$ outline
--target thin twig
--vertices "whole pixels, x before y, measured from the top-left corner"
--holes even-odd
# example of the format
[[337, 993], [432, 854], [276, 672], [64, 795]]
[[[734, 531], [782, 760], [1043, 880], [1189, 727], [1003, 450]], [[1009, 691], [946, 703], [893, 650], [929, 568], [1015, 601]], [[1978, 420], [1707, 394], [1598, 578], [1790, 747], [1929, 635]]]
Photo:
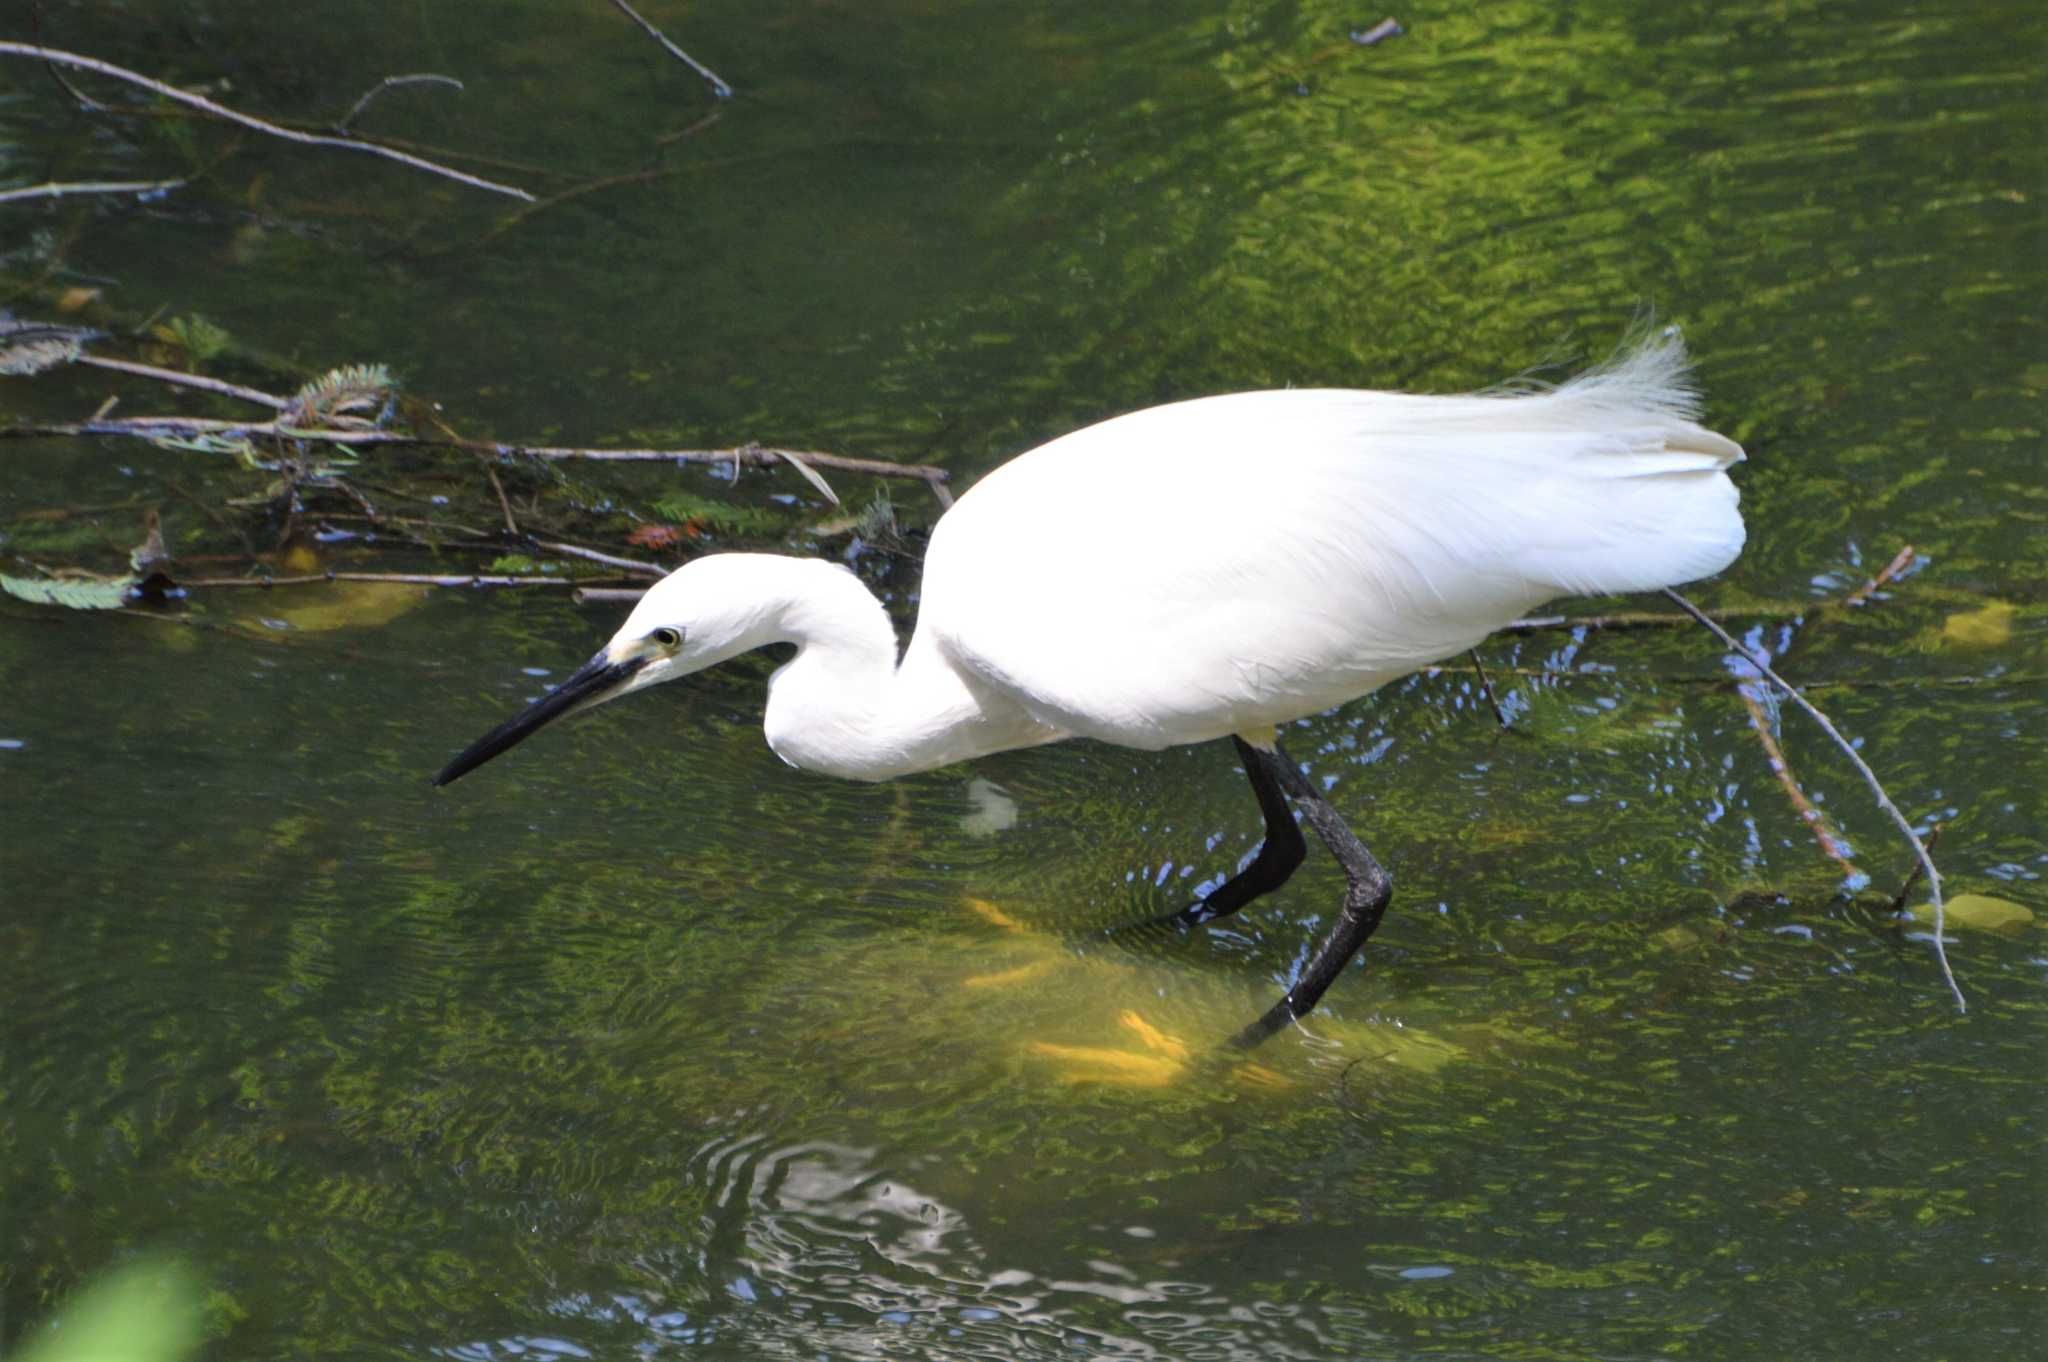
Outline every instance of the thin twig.
[[[499, 537], [495, 531], [488, 531], [450, 521], [423, 517], [381, 516], [375, 517], [338, 512], [323, 512], [316, 518], [322, 522], [346, 523], [360, 521], [374, 523], [382, 531], [391, 526], [424, 526], [431, 530], [457, 532], [476, 540], [491, 541], [468, 545], [451, 545], [438, 541], [420, 540], [416, 542], [444, 548], [464, 547], [496, 552], [500, 546], [495, 542]], [[356, 484], [377, 489], [374, 484], [366, 484], [355, 478]]]
[[722, 117], [723, 109], [715, 106], [712, 111], [679, 130], [664, 134], [656, 138], [655, 145], [657, 149], [663, 149], [692, 136], [715, 123]]
[[132, 374], [169, 384], [203, 390], [284, 411], [291, 405], [288, 400], [262, 391], [194, 374], [134, 362], [81, 354], [74, 362], [99, 368]]
[[450, 86], [459, 91], [466, 89], [460, 80], [449, 76], [431, 73], [411, 74], [388, 76], [365, 92], [345, 115], [332, 126], [337, 134], [346, 135], [350, 124], [376, 99], [389, 89], [404, 85], [430, 83]]
[[504, 445], [492, 446], [506, 453], [553, 460], [584, 460], [602, 462], [662, 462], [731, 463], [757, 467], [772, 467], [791, 456], [815, 466], [886, 476], [905, 476], [943, 484], [951, 479], [947, 470], [930, 465], [907, 464], [806, 450], [790, 450], [751, 443], [742, 447], [723, 449], [627, 449], [623, 450]]
[[579, 587], [572, 595], [572, 602], [578, 605], [595, 604], [628, 603], [637, 601], [647, 594], [647, 588], [621, 588]]
[[91, 57], [36, 45], [0, 40], [0, 55], [24, 56], [83, 69], [140, 86], [164, 98], [200, 110], [218, 118], [295, 143], [363, 152], [382, 157], [477, 188], [532, 202], [534, 196], [525, 190], [468, 174], [389, 147], [356, 139], [298, 132], [237, 111], [120, 66]]
[[[1525, 617], [1510, 622], [1496, 632], [1522, 632], [1585, 628], [1605, 629], [1683, 625], [1690, 622], [1687, 617], [1660, 612], [1636, 611], [1587, 616], [1555, 615]], [[1813, 606], [1788, 603], [1765, 603], [1746, 607], [1718, 608], [1707, 613], [1715, 619], [1794, 618], [1812, 612]]]
[[167, 479], [167, 485], [178, 495], [196, 506], [211, 522], [240, 539], [246, 556], [253, 559], [256, 555], [254, 543], [245, 529], [236, 521], [223, 515], [209, 503], [186, 488], [175, 479]]
[[583, 196], [603, 190], [652, 181], [680, 173], [683, 167], [652, 167], [638, 171], [588, 180], [545, 198], [531, 200], [529, 206], [508, 213], [483, 235], [483, 240], [490, 241], [520, 225], [537, 214]]
[[163, 193], [181, 187], [188, 182], [183, 178], [159, 181], [49, 182], [40, 185], [0, 191], [0, 204], [36, 198], [56, 198], [83, 194], [148, 193]]
[[1829, 825], [1821, 811], [1804, 792], [1791, 771], [1789, 762], [1771, 731], [1769, 716], [1747, 686], [1738, 687], [1738, 693], [1748, 710], [1752, 724], [1774, 773], [1800, 817], [1810, 826], [1822, 851], [1841, 866], [1848, 875], [1859, 878], [1862, 874], [1851, 859], [1847, 845]]
[[489, 459], [483, 459], [482, 463], [502, 510], [507, 532], [515, 538], [520, 538], [522, 533], [515, 518], [508, 498], [493, 464]]
[[323, 485], [339, 490], [359, 506], [370, 522], [381, 526], [383, 519], [365, 493], [344, 478], [337, 476], [327, 479]]
[[298, 427], [282, 420], [258, 423], [166, 416], [149, 416], [86, 422], [0, 425], [0, 438], [109, 435], [148, 439], [185, 438], [205, 434], [270, 436], [354, 446], [397, 445], [466, 449], [504, 457], [522, 456], [547, 460], [724, 464], [771, 467], [784, 462], [789, 453], [814, 466], [887, 477], [924, 480], [938, 494], [951, 477], [949, 471], [932, 465], [908, 464], [807, 450], [791, 451], [754, 444], [730, 449], [596, 449], [521, 445], [456, 437], [436, 437], [389, 430]]
[[[1922, 866], [1916, 861], [1909, 869], [1891, 903], [1891, 912], [1895, 915], [1904, 911], [1907, 900], [1923, 875]], [[1930, 829], [1926, 842], [1930, 856], [1939, 839], [1944, 825], [1937, 821]]]
[[1903, 547], [1879, 574], [1845, 598], [1844, 605], [1860, 606], [1873, 594], [1894, 579], [1914, 562], [1915, 548], [1910, 544]]
[[1478, 652], [1475, 648], [1469, 651], [1469, 656], [1484, 696], [1500, 727], [1505, 730], [1511, 726], [1496, 697], [1486, 670], [1479, 656]]
[[282, 421], [256, 423], [174, 416], [129, 417], [110, 421], [0, 426], [0, 438], [51, 436], [115, 435], [150, 439], [207, 434], [238, 434], [324, 441], [346, 445], [405, 445], [469, 449], [503, 456], [522, 456], [548, 460], [584, 460], [598, 462], [660, 462], [776, 466], [792, 454], [807, 463], [846, 471], [946, 483], [951, 474], [943, 468], [805, 450], [791, 450], [754, 444], [728, 449], [605, 449], [522, 445], [454, 437], [435, 437], [390, 430], [298, 427]]
[[659, 29], [643, 17], [625, 0], [612, 0], [616, 6], [675, 57], [687, 65], [709, 84], [713, 96], [724, 101], [733, 95], [733, 90], [725, 81], [674, 43]]
[[595, 550], [558, 542], [534, 540], [534, 546], [543, 550], [598, 563], [643, 575], [662, 577], [668, 576], [669, 569], [642, 561], [615, 556]]
[[1940, 877], [1926, 849], [1908, 821], [1886, 793], [1874, 773], [1832, 723], [1794, 687], [1775, 672], [1765, 660], [1740, 643], [1677, 591], [1668, 587], [1662, 592], [1713, 633], [1723, 644], [1752, 665], [1813, 719], [1844, 753], [1865, 780], [1877, 801], [1910, 844], [1928, 882], [1934, 913], [1933, 947], [1943, 975], [1960, 1012], [1967, 1012], [1967, 1004], [1953, 974], [1943, 943], [1944, 909]]
[[[1810, 690], [1881, 690], [1915, 688], [1974, 688], [1992, 686], [2011, 688], [2048, 685], [2048, 673], [2022, 672], [2003, 672], [1995, 676], [1980, 675], [1888, 677], [1843, 677], [1812, 683]], [[1566, 670], [1554, 668], [1503, 666], [1493, 665], [1492, 673], [1551, 682], [1595, 682], [1640, 679], [1662, 685], [1679, 685], [1727, 688], [1731, 682], [1725, 674], [1707, 675], [1641, 670], [1624, 673], [1618, 670]], [[1421, 668], [1417, 674], [1434, 678], [1453, 670], [1440, 664]]]
[[[104, 111], [104, 106], [92, 99], [71, 82], [54, 63], [44, 62], [44, 69], [51, 78], [73, 101], [83, 111], [89, 113]], [[38, 2], [33, 9], [33, 20], [30, 36], [40, 44], [43, 34], [42, 15], [42, 5]]]
[[456, 575], [331, 571], [320, 573], [281, 577], [235, 577], [182, 579], [176, 585], [187, 589], [264, 588], [343, 582], [368, 582], [438, 586], [516, 587], [535, 586], [576, 586], [574, 578], [540, 575]]

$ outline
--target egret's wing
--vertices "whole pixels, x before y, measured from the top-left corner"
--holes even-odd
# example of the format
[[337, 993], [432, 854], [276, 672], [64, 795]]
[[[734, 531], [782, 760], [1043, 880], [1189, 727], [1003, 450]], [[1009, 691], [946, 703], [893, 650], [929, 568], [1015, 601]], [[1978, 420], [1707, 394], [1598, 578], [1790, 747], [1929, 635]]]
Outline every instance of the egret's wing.
[[1316, 712], [1469, 647], [1509, 620], [1555, 595], [1643, 590], [1711, 574], [1731, 561], [1743, 543], [1735, 490], [1723, 472], [1740, 448], [1693, 423], [1679, 359], [1654, 348], [1552, 392], [1443, 398], [1325, 390], [1266, 392], [1196, 400], [1121, 417], [1056, 440], [991, 473], [943, 519], [931, 545], [919, 627], [961, 665], [1068, 729], [1142, 747], [1199, 740]]

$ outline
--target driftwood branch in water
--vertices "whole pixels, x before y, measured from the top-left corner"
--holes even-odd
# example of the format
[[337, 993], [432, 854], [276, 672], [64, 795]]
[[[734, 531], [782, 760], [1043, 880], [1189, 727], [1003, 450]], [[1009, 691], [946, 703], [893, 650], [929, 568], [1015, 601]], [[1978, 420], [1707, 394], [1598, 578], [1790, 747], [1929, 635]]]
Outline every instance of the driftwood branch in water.
[[953, 500], [949, 488], [950, 472], [934, 465], [898, 463], [808, 450], [793, 450], [750, 443], [739, 447], [723, 449], [634, 449], [620, 450], [508, 445], [494, 446], [499, 453], [555, 460], [584, 460], [602, 462], [688, 462], [769, 467], [786, 462], [878, 476], [915, 478], [926, 482], [942, 505], [949, 508]]
[[753, 443], [728, 449], [637, 449], [619, 450], [523, 445], [451, 436], [429, 436], [377, 429], [338, 428], [302, 428], [282, 419], [256, 423], [170, 416], [150, 416], [0, 427], [0, 438], [114, 436], [149, 439], [184, 438], [207, 434], [285, 438], [355, 446], [400, 445], [462, 449], [507, 457], [604, 462], [661, 462], [766, 467], [792, 462], [850, 472], [925, 481], [943, 507], [952, 505], [948, 470], [932, 465], [908, 464], [815, 451], [782, 449]]
[[468, 575], [346, 571], [338, 570], [281, 577], [226, 577], [179, 579], [176, 584], [182, 588], [267, 588], [342, 582], [364, 582], [455, 587], [571, 587], [579, 585], [574, 579], [539, 575], [476, 574]]
[[1947, 957], [1943, 935], [1945, 912], [1939, 873], [1921, 840], [1856, 749], [1818, 708], [1812, 705], [1799, 690], [1781, 677], [1762, 656], [1735, 640], [1726, 630], [1674, 589], [1665, 588], [1663, 594], [1709, 630], [1729, 649], [1769, 680], [1821, 727], [1844, 753], [1910, 845], [1928, 883], [1934, 913], [1933, 948], [1944, 979], [1961, 1013], [1968, 1009]]
[[355, 151], [378, 156], [476, 188], [532, 202], [535, 196], [522, 189], [468, 174], [390, 147], [359, 139], [301, 132], [240, 112], [123, 67], [91, 57], [34, 44], [0, 41], [0, 56], [22, 56], [99, 74], [142, 87], [161, 97], [244, 127], [297, 144]]

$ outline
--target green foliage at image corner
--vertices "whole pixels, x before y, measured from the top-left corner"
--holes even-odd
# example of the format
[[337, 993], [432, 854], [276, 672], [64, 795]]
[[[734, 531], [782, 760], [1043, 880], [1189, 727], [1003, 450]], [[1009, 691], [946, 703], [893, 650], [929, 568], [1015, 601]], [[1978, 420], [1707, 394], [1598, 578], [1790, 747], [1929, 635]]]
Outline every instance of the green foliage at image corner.
[[202, 1336], [202, 1286], [195, 1274], [170, 1260], [144, 1260], [117, 1268], [69, 1299], [50, 1317], [24, 1335], [25, 1342], [7, 1362], [175, 1362], [189, 1354]]

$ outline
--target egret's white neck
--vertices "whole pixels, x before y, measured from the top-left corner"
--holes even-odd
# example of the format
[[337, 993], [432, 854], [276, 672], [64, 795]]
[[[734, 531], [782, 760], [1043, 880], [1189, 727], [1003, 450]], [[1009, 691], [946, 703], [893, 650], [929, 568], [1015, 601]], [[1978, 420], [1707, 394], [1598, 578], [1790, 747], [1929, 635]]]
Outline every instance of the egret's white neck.
[[846, 778], [883, 780], [1010, 748], [1054, 740], [1065, 735], [1032, 719], [1013, 703], [966, 680], [926, 637], [915, 638], [899, 666], [895, 631], [882, 605], [850, 571], [820, 560], [761, 555], [754, 577], [760, 593], [746, 647], [787, 641], [799, 651], [771, 677], [763, 728], [772, 750], [794, 766]]

